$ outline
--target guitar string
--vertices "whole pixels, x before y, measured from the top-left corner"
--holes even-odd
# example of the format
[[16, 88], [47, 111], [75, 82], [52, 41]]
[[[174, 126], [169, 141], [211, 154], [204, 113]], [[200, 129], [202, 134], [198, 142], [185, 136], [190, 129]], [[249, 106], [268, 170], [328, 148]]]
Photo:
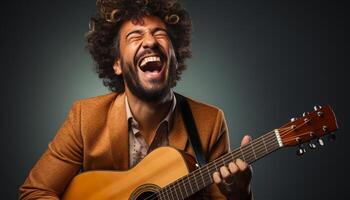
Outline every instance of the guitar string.
[[[171, 197], [174, 197], [173, 192], [173, 187], [172, 189], [170, 184], [166, 192], [163, 191], [164, 196], [166, 197], [171, 195]], [[263, 153], [258, 149], [256, 149], [255, 154], [254, 156], [256, 160], [257, 158], [256, 154], [259, 158], [262, 156], [266, 155], [264, 152], [261, 156], [260, 154]], [[200, 188], [198, 185], [196, 176], [193, 176], [195, 182], [196, 182], [198, 190], [195, 188], [198, 192], [200, 189]], [[288, 134], [289, 132], [288, 130], [286, 131], [281, 131], [282, 134], [280, 135]], [[191, 183], [191, 177], [187, 177], [187, 181], [190, 185]], [[249, 156], [250, 157], [246, 160], [253, 160], [254, 162], [254, 158], [252, 159], [253, 156]], [[185, 179], [183, 185], [186, 187], [187, 184], [186, 181]], [[258, 137], [255, 141], [256, 143], [260, 142]], [[209, 178], [210, 182], [212, 182], [211, 177], [210, 175]], [[173, 186], [175, 190], [176, 192], [176, 185]], [[191, 194], [195, 193], [194, 192], [191, 186], [192, 193]], [[267, 138], [269, 138], [265, 136], [268, 134], [264, 134], [265, 138]], [[161, 192], [160, 195], [161, 198], [163, 196]], [[184, 198], [182, 192], [181, 194], [182, 198]], [[273, 149], [272, 151], [268, 152], [269, 153], [277, 149]], [[179, 198], [178, 197], [177, 193], [175, 193], [177, 198]], [[222, 161], [224, 166], [225, 162], [225, 161]], [[206, 186], [205, 181], [203, 186]], [[255, 153], [249, 151], [248, 153]], [[273, 131], [269, 133], [273, 133], [275, 131]], [[272, 135], [268, 135], [270, 136], [274, 136], [274, 134]], [[217, 170], [217, 168], [215, 165], [215, 169]], [[200, 182], [200, 184], [202, 188], [202, 184]], [[232, 158], [228, 160], [231, 161], [232, 159]], [[287, 129], [291, 130], [288, 128], [284, 128]], [[189, 196], [187, 193], [186, 191], [187, 196]], [[231, 155], [232, 157], [234, 156], [232, 155]], [[208, 181], [208, 180], [209, 179], [205, 180]], [[245, 154], [248, 155], [250, 154]], [[207, 167], [209, 170], [208, 166]], [[269, 139], [265, 139], [267, 140]], [[248, 146], [247, 148], [249, 148]], [[170, 194], [168, 193], [170, 192]], [[169, 190], [170, 188], [170, 191]]]
[[[251, 160], [253, 161], [259, 159], [268, 153], [270, 153], [275, 150], [279, 147], [279, 145], [275, 147], [271, 147], [276, 149], [270, 149], [270, 152], [268, 152], [266, 148], [265, 149], [266, 142], [260, 140], [262, 139], [258, 138], [257, 137], [255, 144], [260, 142], [265, 145], [264, 146], [260, 144], [261, 145], [257, 147], [259, 148], [251, 149], [254, 151], [250, 151], [250, 148], [252, 148], [252, 143], [244, 148], [240, 148], [244, 151], [249, 150], [248, 152], [244, 152], [247, 158], [246, 160]], [[236, 151], [238, 152], [234, 154], [227, 154], [223, 156], [221, 160], [222, 164], [222, 166], [234, 159], [234, 157], [238, 157], [240, 156], [236, 154], [241, 152]], [[283, 128], [285, 129], [281, 131], [281, 135], [282, 137], [290, 133], [293, 129], [287, 128]], [[269, 135], [269, 137], [264, 137], [267, 135], [265, 134], [262, 138], [268, 138], [265, 140], [270, 140], [268, 139], [276, 135], [274, 134]], [[213, 166], [217, 172], [218, 169], [217, 164], [212, 166], [210, 170], [213, 170]], [[190, 184], [191, 180], [190, 177], [188, 177], [188, 181]], [[195, 180], [193, 181], [198, 181], [196, 177], [197, 176], [194, 176]], [[269, 141], [267, 145], [271, 145], [271, 142]], [[299, 128], [305, 124], [301, 124], [298, 128]], [[273, 131], [269, 133], [273, 133], [275, 131]], [[209, 166], [206, 167], [209, 169]], [[209, 177], [210, 179], [211, 181], [211, 177]], [[220, 162], [215, 162], [218, 163]]]
[[[187, 177], [183, 177], [174, 182], [175, 184], [171, 184], [162, 189], [165, 189], [167, 187], [168, 187], [167, 192], [171, 192], [175, 189], [176, 190], [181, 184], [178, 186], [174, 185], [176, 184], [180, 182], [181, 180], [186, 178]], [[272, 131], [268, 133], [263, 135], [264, 137], [269, 136], [265, 139], [266, 143], [264, 144], [269, 145], [270, 142], [271, 143], [269, 138], [275, 135], [267, 135], [275, 132], [273, 131]], [[159, 193], [154, 193], [154, 194], [146, 198], [145, 200], [147, 200], [156, 195], [159, 194], [163, 197], [162, 192], [157, 192]], [[251, 144], [257, 143], [258, 139], [263, 136], [260, 136], [260, 137], [254, 140]], [[196, 170], [191, 173], [195, 174], [199, 172], [200, 174], [200, 171], [198, 170]], [[183, 185], [185, 186], [188, 184], [185, 181]], [[242, 148], [246, 148], [249, 146], [244, 146], [246, 147], [242, 147]], [[217, 162], [218, 158], [217, 160], [212, 161], [214, 162]], [[171, 188], [171, 185], [173, 185], [174, 188]], [[189, 181], [190, 181], [189, 179], [188, 183], [191, 184]], [[239, 153], [237, 152], [236, 152], [237, 154]], [[206, 169], [209, 170], [209, 169], [210, 168]], [[184, 185], [185, 183], [186, 185]], [[164, 190], [163, 191], [164, 194]], [[164, 195], [166, 195], [165, 193]]]
[[[188, 177], [184, 180], [182, 185], [186, 187], [189, 183], [190, 188], [191, 186], [191, 182], [195, 181], [197, 186], [199, 187], [193, 189], [197, 190], [195, 191], [199, 191], [202, 187], [208, 185], [206, 184], [209, 179], [211, 183], [212, 181], [211, 172], [208, 170], [212, 171], [213, 169], [218, 170], [219, 161], [223, 163], [222, 165], [224, 165], [226, 161], [227, 162], [233, 160], [232, 157], [239, 157], [240, 153], [241, 152], [237, 151], [234, 153], [228, 154], [224, 156], [220, 159], [216, 161], [211, 162], [213, 163], [217, 163], [216, 165], [214, 164], [205, 166], [210, 174], [209, 176], [207, 175], [204, 180], [203, 177], [201, 182], [199, 178], [199, 185], [196, 176], [198, 173], [202, 173], [199, 171], [196, 173], [197, 172], [193, 172], [192, 177]], [[266, 150], [262, 145], [255, 149], [255, 155], [251, 155], [254, 154], [254, 152], [250, 151], [251, 146], [243, 146], [245, 147], [241, 150], [245, 153], [246, 153], [247, 148], [249, 150], [245, 157], [249, 158], [246, 160], [251, 160], [252, 158], [256, 158], [261, 156], [265, 154]], [[266, 135], [265, 133], [264, 137], [266, 141], [268, 141], [265, 145], [267, 144], [270, 150], [271, 147], [269, 145], [271, 145], [271, 138], [273, 138], [274, 134]], [[166, 193], [170, 193], [171, 195], [173, 192], [173, 186], [175, 190], [176, 190], [175, 185], [171, 186], [171, 185]], [[250, 144], [258, 143], [261, 143], [262, 141], [258, 137], [255, 141]], [[191, 187], [192, 193], [194, 192], [194, 191]], [[273, 131], [269, 133], [273, 133], [275, 131]], [[170, 194], [164, 194], [167, 196]], [[179, 186], [181, 187], [181, 183]], [[261, 150], [264, 149], [263, 151]], [[226, 158], [224, 157], [227, 156]]]
[[[264, 156], [268, 154], [267, 153], [270, 153], [275, 150], [279, 147], [279, 145], [272, 148], [276, 148], [274, 149], [270, 149], [270, 152], [268, 152], [266, 148], [265, 147], [266, 152], [266, 154], [264, 150], [262, 152], [261, 149], [265, 149], [262, 146], [261, 144], [259, 147], [260, 148], [252, 149], [254, 151], [248, 151], [248, 154], [244, 154], [249, 158], [245, 160], [249, 160], [254, 161], [258, 159], [259, 159]], [[228, 154], [222, 157], [224, 158], [221, 160], [222, 164], [222, 166], [234, 159], [234, 155], [232, 154], [230, 155]], [[283, 129], [281, 132], [281, 136], [284, 136], [288, 134], [293, 130], [289, 128], [283, 128], [288, 130], [284, 131]], [[256, 143], [261, 142], [263, 145], [264, 143], [265, 142], [258, 139], [257, 138]], [[216, 168], [215, 169], [216, 171], [218, 170], [217, 165], [220, 165], [219, 164], [211, 166]], [[188, 182], [191, 183], [191, 177], [188, 177]], [[195, 175], [194, 177], [194, 181], [198, 182], [198, 181]], [[246, 149], [250, 150], [249, 146], [248, 145]], [[299, 128], [305, 124], [301, 124], [298, 128]], [[209, 177], [211, 182], [212, 182], [211, 177]], [[202, 183], [200, 183], [200, 184], [202, 188]], [[265, 138], [269, 138], [267, 137], [262, 137]], [[237, 155], [236, 153], [236, 157], [238, 157]], [[270, 136], [274, 136], [274, 133], [273, 135]], [[252, 147], [251, 144], [250, 147]], [[253, 155], [253, 156], [251, 155], [252, 153]], [[207, 168], [209, 168], [208, 165]], [[204, 182], [204, 184], [203, 187], [205, 184]]]
[[[191, 178], [189, 178], [185, 176], [179, 179], [175, 182], [174, 183], [169, 185], [162, 189], [163, 191], [156, 193], [146, 198], [145, 200], [153, 197], [157, 198], [157, 196], [154, 196], [159, 194], [159, 195], [162, 199], [162, 196], [166, 197], [171, 195], [172, 197], [175, 195], [172, 195], [174, 190], [176, 191], [177, 189], [182, 187], [181, 185], [181, 181], [183, 182], [183, 186], [188, 187], [187, 183], [188, 184], [191, 184]], [[276, 135], [275, 134], [271, 134], [275, 132], [276, 131], [272, 131], [268, 133], [261, 136], [253, 141], [252, 142], [251, 144], [257, 143], [260, 138], [265, 137], [265, 144], [270, 145], [271, 143], [271, 139], [275, 139], [275, 137], [271, 137]], [[205, 181], [211, 180], [209, 181], [212, 182], [210, 174], [209, 179], [207, 177]], [[246, 158], [248, 155], [249, 157], [247, 160], [252, 158], [254, 156], [249, 156], [249, 154], [246, 154]], [[243, 151], [245, 150], [243, 148], [247, 149], [248, 147], [249, 146], [246, 146], [242, 147]], [[259, 150], [258, 149], [257, 154], [259, 154], [262, 152]], [[238, 156], [238, 152], [239, 151], [235, 152], [237, 158]], [[206, 165], [208, 171], [210, 167], [208, 164], [207, 167]], [[190, 174], [193, 175], [196, 173], [195, 171]], [[187, 196], [183, 197], [183, 195], [181, 192], [181, 197], [184, 198]], [[213, 163], [217, 161], [221, 159], [216, 159], [218, 160], [213, 161]], [[210, 170], [213, 170], [213, 166], [211, 167], [212, 169]], [[185, 180], [181, 180], [183, 179], [187, 179], [187, 181]], [[186, 191], [186, 195], [189, 196], [187, 193]], [[217, 169], [216, 165], [215, 168], [216, 169]], [[178, 196], [176, 192], [176, 196]], [[206, 184], [202, 185], [205, 186]], [[250, 152], [251, 151], [247, 152], [250, 153]], [[232, 158], [229, 159], [232, 160]], [[204, 168], [203, 166], [202, 170]], [[275, 140], [273, 141], [276, 142]], [[173, 184], [173, 189], [172, 187]]]
[[[255, 157], [250, 156], [247, 160], [248, 160], [252, 159], [254, 162], [254, 158], [257, 159], [257, 157], [260, 158], [265, 155], [268, 155], [264, 153], [261, 155], [259, 155], [259, 154], [263, 153], [259, 150], [256, 150], [255, 152], [256, 155], [253, 156]], [[281, 131], [281, 136], [284, 136], [292, 132], [293, 128], [284, 128], [285, 129], [287, 129], [287, 131]], [[188, 179], [188, 183], [192, 184], [191, 183], [191, 179], [190, 177], [186, 179]], [[194, 178], [196, 182], [196, 183], [198, 187], [197, 181], [198, 181], [195, 175]], [[224, 166], [225, 162], [229, 162], [226, 160], [222, 160]], [[270, 153], [278, 148], [277, 146], [277, 148], [272, 150], [269, 152], [267, 153]], [[200, 182], [201, 187], [205, 186], [207, 184], [202, 185]], [[210, 175], [209, 180], [210, 178], [210, 182], [212, 182], [211, 177]], [[305, 124], [301, 124], [298, 128], [304, 125]], [[229, 158], [229, 161], [233, 160], [231, 159], [233, 158]], [[249, 151], [248, 153], [254, 153]], [[258, 142], [259, 137], [256, 141]], [[265, 136], [268, 134], [263, 135]], [[191, 190], [193, 191], [192, 187]], [[234, 156], [232, 155], [231, 155], [232, 157]], [[216, 168], [215, 168], [216, 170], [218, 169]], [[208, 180], [209, 179], [205, 180], [208, 181]], [[279, 128], [282, 129], [283, 129], [283, 128]], [[200, 188], [199, 186], [198, 189]], [[301, 136], [300, 134], [299, 136]], [[258, 156], [256, 156], [257, 154]]]
[[[310, 135], [310, 132], [303, 132], [305, 133], [301, 133], [297, 136], [301, 136]], [[296, 140], [292, 138], [290, 139], [286, 139], [285, 142], [290, 142]], [[314, 129], [317, 130], [322, 130], [320, 129]], [[316, 138], [316, 137], [315, 136], [315, 138]]]
[[[181, 185], [186, 186], [184, 187], [189, 186], [186, 184], [191, 184], [191, 182], [189, 178], [188, 181], [182, 179], [188, 178], [186, 176], [179, 179], [175, 182], [174, 183], [169, 185], [162, 189], [163, 191], [156, 193], [155, 193], [144, 200], [147, 200], [153, 197], [157, 198], [158, 193], [160, 197], [165, 196], [163, 197], [169, 196], [174, 193], [174, 189], [176, 191], [177, 189], [182, 187]], [[193, 172], [193, 175], [199, 173], [197, 172], [202, 173], [198, 170], [196, 170], [191, 173], [192, 174]], [[272, 133], [275, 131], [271, 131], [270, 133], [263, 135], [265, 136], [268, 135], [269, 138], [273, 136], [268, 134]], [[256, 142], [260, 137], [251, 142], [257, 143]], [[211, 175], [208, 180], [208, 178], [206, 178], [206, 181], [211, 180]], [[208, 169], [209, 171], [208, 165], [201, 168], [207, 167]], [[182, 194], [181, 196], [182, 198], [187, 198], [182, 196], [184, 195], [181, 193]], [[218, 158], [217, 160], [212, 161], [214, 162], [217, 162]], [[264, 140], [267, 141], [269, 141], [269, 139]], [[183, 181], [183, 184], [181, 184], [181, 181]], [[269, 143], [271, 142], [266, 142]], [[245, 147], [247, 147], [246, 145]]]
[[[270, 134], [275, 132], [276, 131], [272, 131], [269, 133], [264, 135], [256, 139], [250, 143], [250, 145], [242, 147], [242, 151], [246, 151], [246, 149], [249, 149], [248, 154], [244, 154], [249, 158], [246, 160], [252, 160], [252, 158], [258, 159], [257, 158], [257, 157], [261, 157], [266, 154], [267, 149], [266, 144], [271, 146], [271, 141], [270, 143], [269, 139], [274, 138], [275, 134]], [[231, 152], [217, 160], [218, 161], [213, 161], [212, 163], [220, 161], [224, 163], [222, 165], [226, 164], [225, 163], [225, 162], [233, 160], [232, 157], [234, 157], [234, 156], [233, 152]], [[207, 184], [203, 183], [198, 184], [198, 181], [196, 177], [197, 174], [194, 170], [191, 174], [194, 179], [198, 189]], [[192, 186], [191, 188], [191, 183], [193, 180], [191, 177], [185, 177], [187, 180], [182, 181], [184, 182], [183, 186], [188, 186], [187, 183], [190, 184], [191, 190], [193, 191]], [[250, 151], [251, 145], [255, 143], [261, 143], [261, 142], [265, 145], [263, 146], [261, 145], [254, 149], [255, 151], [254, 152]], [[167, 186], [166, 185], [168, 191], [172, 192], [173, 188], [172, 188], [173, 186], [176, 191], [177, 187], [175, 184], [171, 184]], [[289, 128], [281, 128], [282, 131], [286, 130], [285, 129], [289, 130]], [[241, 153], [237, 151], [235, 157], [238, 157], [238, 155], [236, 155]], [[210, 167], [208, 165], [205, 167], [209, 168], [207, 169], [208, 171]], [[215, 169], [217, 170], [217, 166], [214, 165]], [[265, 140], [261, 141], [262, 138], [265, 138]], [[267, 153], [271, 153], [274, 149]], [[203, 182], [205, 183], [204, 179], [202, 178]], [[227, 158], [226, 159], [223, 157], [227, 156]], [[165, 195], [167, 195], [167, 192], [165, 192]], [[254, 155], [252, 157], [251, 153], [252, 154]], [[209, 177], [210, 179], [211, 181], [211, 177]], [[206, 181], [208, 181], [206, 177]], [[263, 151], [260, 150], [264, 149], [263, 150]], [[200, 170], [199, 173], [201, 173]], [[180, 181], [180, 180], [181, 179], [177, 180]], [[164, 194], [164, 189], [163, 192]]]
[[[190, 185], [192, 192], [191, 181], [199, 182], [198, 181], [195, 175], [198, 175], [204, 167], [207, 167], [208, 172], [213, 170], [214, 168], [217, 172], [218, 168], [215, 163], [211, 167], [209, 163], [208, 165], [196, 170], [192, 172], [190, 176], [187, 176], [183, 177], [163, 188], [162, 191], [155, 193], [145, 199], [146, 200], [147, 200], [155, 196], [157, 199], [157, 195], [163, 196], [162, 193], [163, 191], [164, 196], [168, 196], [167, 192], [168, 193], [172, 194], [175, 189], [175, 192], [178, 188], [182, 188], [180, 182], [183, 182], [182, 186], [189, 186], [186, 184]], [[244, 151], [244, 147], [245, 149], [249, 148], [248, 145], [252, 148], [252, 144], [260, 142], [259, 139], [262, 139], [264, 136], [265, 145], [270, 145], [274, 143], [276, 143], [275, 139], [275, 134], [271, 134], [276, 132], [274, 130], [261, 136], [254, 140], [249, 144], [245, 146], [240, 148], [240, 150]], [[245, 160], [250, 160], [254, 161], [254, 158], [257, 159], [256, 155], [259, 155], [258, 157], [262, 156], [265, 154], [263, 151], [266, 151], [265, 147], [260, 146], [259, 147], [252, 151], [244, 152], [248, 154], [245, 156], [249, 158]], [[223, 164], [232, 160], [232, 157], [239, 157], [240, 152], [236, 151], [238, 152], [232, 153], [232, 152], [225, 155], [221, 158], [217, 159], [211, 162], [214, 163], [220, 161], [224, 163]], [[277, 129], [280, 130], [280, 135], [281, 137], [286, 135], [306, 124], [308, 122], [305, 122], [300, 125], [299, 126], [294, 128], [295, 129], [289, 127]], [[209, 179], [203, 180], [203, 182], [210, 180], [210, 182], [212, 182], [212, 178], [210, 174]], [[191, 176], [193, 177], [194, 177], [194, 180], [191, 180]], [[277, 149], [273, 149], [270, 153]], [[202, 185], [205, 186], [206, 184]], [[252, 154], [254, 155], [249, 155]], [[172, 187], [173, 184], [173, 189]], [[176, 195], [177, 197], [177, 192]]]

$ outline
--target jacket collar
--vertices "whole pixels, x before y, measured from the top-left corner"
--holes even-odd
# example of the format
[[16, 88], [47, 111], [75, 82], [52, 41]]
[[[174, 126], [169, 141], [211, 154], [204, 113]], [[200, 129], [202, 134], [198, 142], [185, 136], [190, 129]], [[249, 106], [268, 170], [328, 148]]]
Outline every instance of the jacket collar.
[[[129, 150], [128, 123], [126, 113], [125, 97], [125, 93], [117, 95], [109, 110], [107, 121], [107, 130], [109, 134], [111, 149], [112, 154], [114, 163], [114, 168], [117, 170], [127, 170], [129, 167]], [[180, 150], [185, 150], [187, 142], [187, 133], [186, 133], [182, 117], [178, 106], [176, 106], [174, 114], [174, 125], [170, 131], [168, 136], [169, 138], [169, 145], [176, 148]]]

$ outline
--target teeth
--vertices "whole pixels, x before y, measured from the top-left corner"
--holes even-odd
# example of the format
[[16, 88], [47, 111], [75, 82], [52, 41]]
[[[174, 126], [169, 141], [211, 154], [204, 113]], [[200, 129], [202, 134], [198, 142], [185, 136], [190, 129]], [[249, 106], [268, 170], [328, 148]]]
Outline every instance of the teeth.
[[147, 57], [143, 59], [140, 65], [140, 67], [142, 67], [148, 63], [149, 62], [153, 62], [160, 61], [160, 57], [156, 56], [149, 56], [151, 57]]

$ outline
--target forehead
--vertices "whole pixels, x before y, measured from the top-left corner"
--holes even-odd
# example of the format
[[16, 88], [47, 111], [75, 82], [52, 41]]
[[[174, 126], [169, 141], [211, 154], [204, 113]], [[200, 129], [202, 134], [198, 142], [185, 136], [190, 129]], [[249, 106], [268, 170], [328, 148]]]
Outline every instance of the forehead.
[[152, 30], [156, 28], [159, 28], [166, 29], [166, 25], [165, 24], [159, 17], [155, 16], [144, 16], [138, 20], [133, 20], [135, 21], [129, 20], [124, 22], [121, 26], [120, 31], [119, 30], [120, 35], [125, 35], [132, 31], [137, 30]]

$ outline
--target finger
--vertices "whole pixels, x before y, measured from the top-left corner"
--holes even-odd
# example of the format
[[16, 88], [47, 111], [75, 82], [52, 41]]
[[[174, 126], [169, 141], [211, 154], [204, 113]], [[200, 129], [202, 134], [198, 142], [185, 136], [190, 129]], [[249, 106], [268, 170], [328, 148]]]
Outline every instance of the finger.
[[249, 142], [252, 140], [251, 136], [247, 135], [245, 135], [242, 139], [241, 143], [241, 147], [246, 145], [250, 143]]
[[225, 179], [230, 176], [230, 173], [227, 167], [226, 166], [222, 166], [220, 169], [220, 172], [223, 179]]
[[213, 177], [214, 182], [218, 184], [218, 182], [219, 184], [222, 180], [220, 176], [220, 173], [218, 172], [214, 172], [212, 177]]
[[235, 173], [237, 174], [236, 176], [242, 180], [247, 180], [245, 181], [250, 182], [250, 180], [252, 176], [252, 170], [251, 166], [247, 163], [240, 159], [237, 159], [236, 162], [237, 167], [239, 168], [239, 172]]
[[234, 162], [230, 162], [228, 166], [231, 173], [234, 174], [238, 171], [238, 167]]
[[248, 165], [247, 163], [240, 159], [237, 159], [235, 163], [240, 171], [245, 171], [247, 169]]

